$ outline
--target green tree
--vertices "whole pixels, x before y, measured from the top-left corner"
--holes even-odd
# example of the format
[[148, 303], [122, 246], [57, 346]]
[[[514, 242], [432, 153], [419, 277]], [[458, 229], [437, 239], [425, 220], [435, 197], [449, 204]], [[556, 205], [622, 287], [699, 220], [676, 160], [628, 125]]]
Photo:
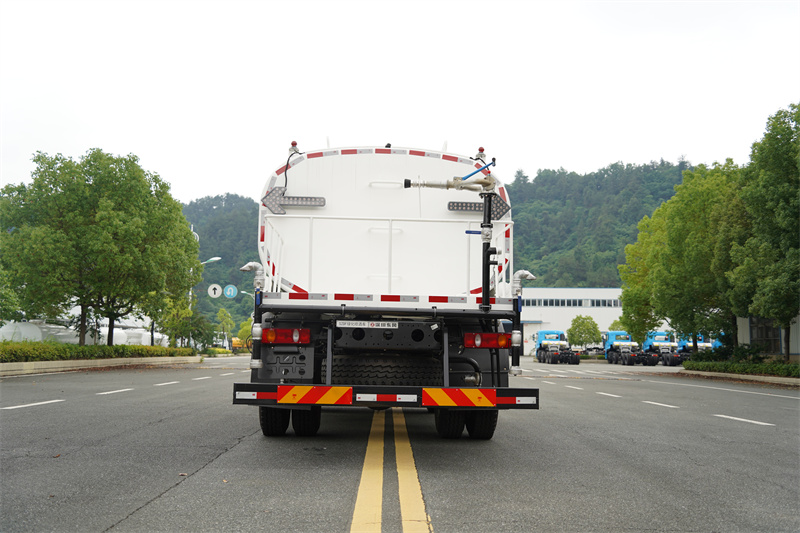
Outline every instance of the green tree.
[[228, 340], [234, 326], [234, 322], [229, 312], [225, 308], [221, 308], [217, 313], [217, 331], [223, 334], [225, 341], [226, 348], [228, 345]]
[[615, 319], [609, 326], [609, 331], [626, 331], [624, 326], [620, 319]]
[[731, 287], [726, 274], [731, 265], [730, 250], [732, 240], [741, 239], [740, 225], [728, 211], [736, 202], [740, 169], [729, 160], [724, 165], [716, 164], [710, 169], [702, 165], [691, 171], [685, 171], [683, 183], [676, 187], [676, 194], [656, 210], [651, 218], [646, 217], [640, 222], [637, 242], [626, 247], [626, 263], [618, 268], [623, 282], [623, 325], [634, 338], [641, 341], [647, 332], [656, 329], [665, 318], [679, 334], [688, 335], [699, 333], [716, 337], [721, 330], [735, 337], [735, 318]]
[[9, 278], [9, 285], [16, 291], [21, 311], [29, 318], [45, 317], [56, 318], [65, 315], [72, 306], [80, 307], [80, 344], [84, 344], [88, 313], [91, 302], [87, 278], [91, 264], [85, 248], [85, 229], [91, 222], [85, 209], [90, 187], [76, 162], [59, 154], [53, 157], [38, 152], [33, 159], [36, 167], [32, 174], [33, 180], [30, 185], [7, 185], [0, 192], [0, 261]]
[[745, 210], [752, 224], [752, 233], [743, 244], [733, 244], [731, 252], [735, 265], [729, 276], [730, 282], [740, 288], [739, 297], [750, 302], [748, 308], [750, 315], [771, 319], [784, 330], [784, 359], [788, 361], [790, 343], [789, 332], [800, 311], [800, 245], [798, 237], [800, 228], [800, 106], [792, 103], [787, 110], [781, 110], [769, 118], [763, 139], [753, 144], [750, 165], [745, 169], [742, 197]]
[[592, 344], [597, 344], [601, 342], [602, 338], [597, 324], [590, 316], [579, 315], [573, 318], [571, 325], [567, 332], [568, 337], [572, 345], [585, 346]]
[[658, 225], [661, 219], [654, 220], [646, 216], [638, 224], [639, 233], [635, 244], [630, 244], [625, 247], [626, 262], [618, 267], [623, 284], [621, 297], [622, 305], [622, 314], [620, 320], [620, 329], [629, 332], [635, 339], [643, 339], [647, 332], [654, 330], [662, 323], [662, 317], [657, 314], [652, 302], [652, 291], [648, 281], [649, 268], [648, 264], [657, 259], [649, 257], [660, 252], [658, 244]]
[[241, 322], [238, 330], [237, 337], [244, 342], [251, 336], [252, 318]]
[[19, 302], [15, 292], [10, 286], [8, 277], [4, 270], [0, 266], [0, 326], [3, 326], [5, 320], [14, 320], [19, 318]]
[[15, 251], [2, 254], [3, 265], [8, 269], [12, 285], [19, 288], [22, 307], [28, 316], [59, 316], [75, 305], [81, 308], [80, 343], [85, 343], [86, 319], [90, 314], [102, 316], [109, 321], [108, 345], [113, 344], [114, 323], [120, 318], [132, 314], [140, 316], [144, 310], [164, 305], [164, 300], [153, 297], [164, 293], [185, 294], [200, 276], [196, 242], [181, 212], [181, 206], [169, 195], [169, 186], [155, 174], [142, 170], [136, 156], [116, 157], [93, 148], [77, 162], [59, 155], [52, 157], [40, 152], [34, 158], [33, 184], [4, 187], [0, 200], [0, 242], [2, 249]]

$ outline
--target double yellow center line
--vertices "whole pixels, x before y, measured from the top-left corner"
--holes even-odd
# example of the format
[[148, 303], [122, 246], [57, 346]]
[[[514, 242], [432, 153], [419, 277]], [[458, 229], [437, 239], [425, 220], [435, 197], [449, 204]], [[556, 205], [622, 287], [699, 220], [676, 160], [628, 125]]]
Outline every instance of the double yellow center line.
[[[384, 446], [386, 411], [376, 411], [373, 417], [351, 528], [351, 533], [374, 532], [380, 533], [382, 520], [383, 475], [384, 467]], [[426, 511], [418, 476], [408, 435], [402, 408], [392, 408], [392, 412], [399, 498], [403, 533], [432, 533], [433, 529]]]

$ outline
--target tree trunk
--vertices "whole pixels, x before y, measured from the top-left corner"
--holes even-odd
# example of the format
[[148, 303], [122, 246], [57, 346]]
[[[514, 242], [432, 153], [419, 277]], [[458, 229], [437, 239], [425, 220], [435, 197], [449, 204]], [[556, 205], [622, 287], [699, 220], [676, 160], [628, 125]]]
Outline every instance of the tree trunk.
[[113, 346], [114, 321], [113, 317], [109, 317], [109, 322], [107, 338], [107, 345], [109, 346]]
[[86, 306], [82, 304], [80, 307], [79, 337], [79, 346], [85, 346], [86, 336], [86, 327], [87, 315]]
[[784, 333], [784, 347], [783, 360], [786, 364], [790, 362], [790, 333], [791, 323], [783, 329]]

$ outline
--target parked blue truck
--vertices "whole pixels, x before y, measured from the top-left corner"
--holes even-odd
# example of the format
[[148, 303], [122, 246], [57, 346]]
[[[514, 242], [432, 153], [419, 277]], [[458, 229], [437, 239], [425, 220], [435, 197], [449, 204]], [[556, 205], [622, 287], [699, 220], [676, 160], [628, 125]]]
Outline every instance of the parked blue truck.
[[572, 364], [580, 364], [580, 355], [572, 350], [569, 343], [565, 332], [560, 330], [542, 330], [537, 333], [535, 338], [536, 346], [536, 357], [538, 361], [551, 364], [565, 363]]
[[636, 364], [649, 365], [653, 365], [657, 364], [659, 359], [657, 355], [641, 351], [638, 343], [632, 340], [630, 334], [624, 331], [610, 331], [602, 333], [605, 357], [610, 364], [620, 364], [632, 366]]
[[677, 352], [681, 359], [682, 362], [690, 359], [693, 347], [693, 337], [697, 337], [697, 345], [698, 351], [702, 351], [709, 350], [721, 347], [722, 343], [717, 340], [713, 340], [709, 337], [704, 335], [699, 334], [695, 336], [679, 336], [677, 344]]
[[643, 347], [644, 353], [655, 354], [664, 366], [675, 366], [679, 365], [684, 361], [678, 351], [678, 342], [676, 342], [674, 334], [662, 331], [655, 331], [647, 334]]

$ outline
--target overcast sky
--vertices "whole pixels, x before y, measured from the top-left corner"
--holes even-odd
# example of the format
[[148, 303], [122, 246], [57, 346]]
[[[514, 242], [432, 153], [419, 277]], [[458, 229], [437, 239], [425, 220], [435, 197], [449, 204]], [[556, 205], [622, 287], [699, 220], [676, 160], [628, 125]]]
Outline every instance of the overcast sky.
[[748, 162], [751, 144], [762, 137], [768, 116], [800, 99], [800, 0], [770, 1], [559, 2], [543, 1], [244, 1], [0, 0], [0, 183], [29, 182], [36, 150], [78, 158], [93, 147], [118, 155], [136, 154], [142, 166], [171, 184], [173, 196], [185, 203], [204, 196], [233, 193], [257, 199], [269, 174], [282, 165], [293, 139], [303, 151], [331, 147], [370, 145], [420, 148], [474, 155], [480, 145], [497, 161], [496, 175], [509, 182], [518, 168], [532, 177], [543, 168], [590, 172], [618, 161], [639, 164], [661, 159], [676, 162], [682, 156], [695, 165], [733, 158], [738, 165]]

